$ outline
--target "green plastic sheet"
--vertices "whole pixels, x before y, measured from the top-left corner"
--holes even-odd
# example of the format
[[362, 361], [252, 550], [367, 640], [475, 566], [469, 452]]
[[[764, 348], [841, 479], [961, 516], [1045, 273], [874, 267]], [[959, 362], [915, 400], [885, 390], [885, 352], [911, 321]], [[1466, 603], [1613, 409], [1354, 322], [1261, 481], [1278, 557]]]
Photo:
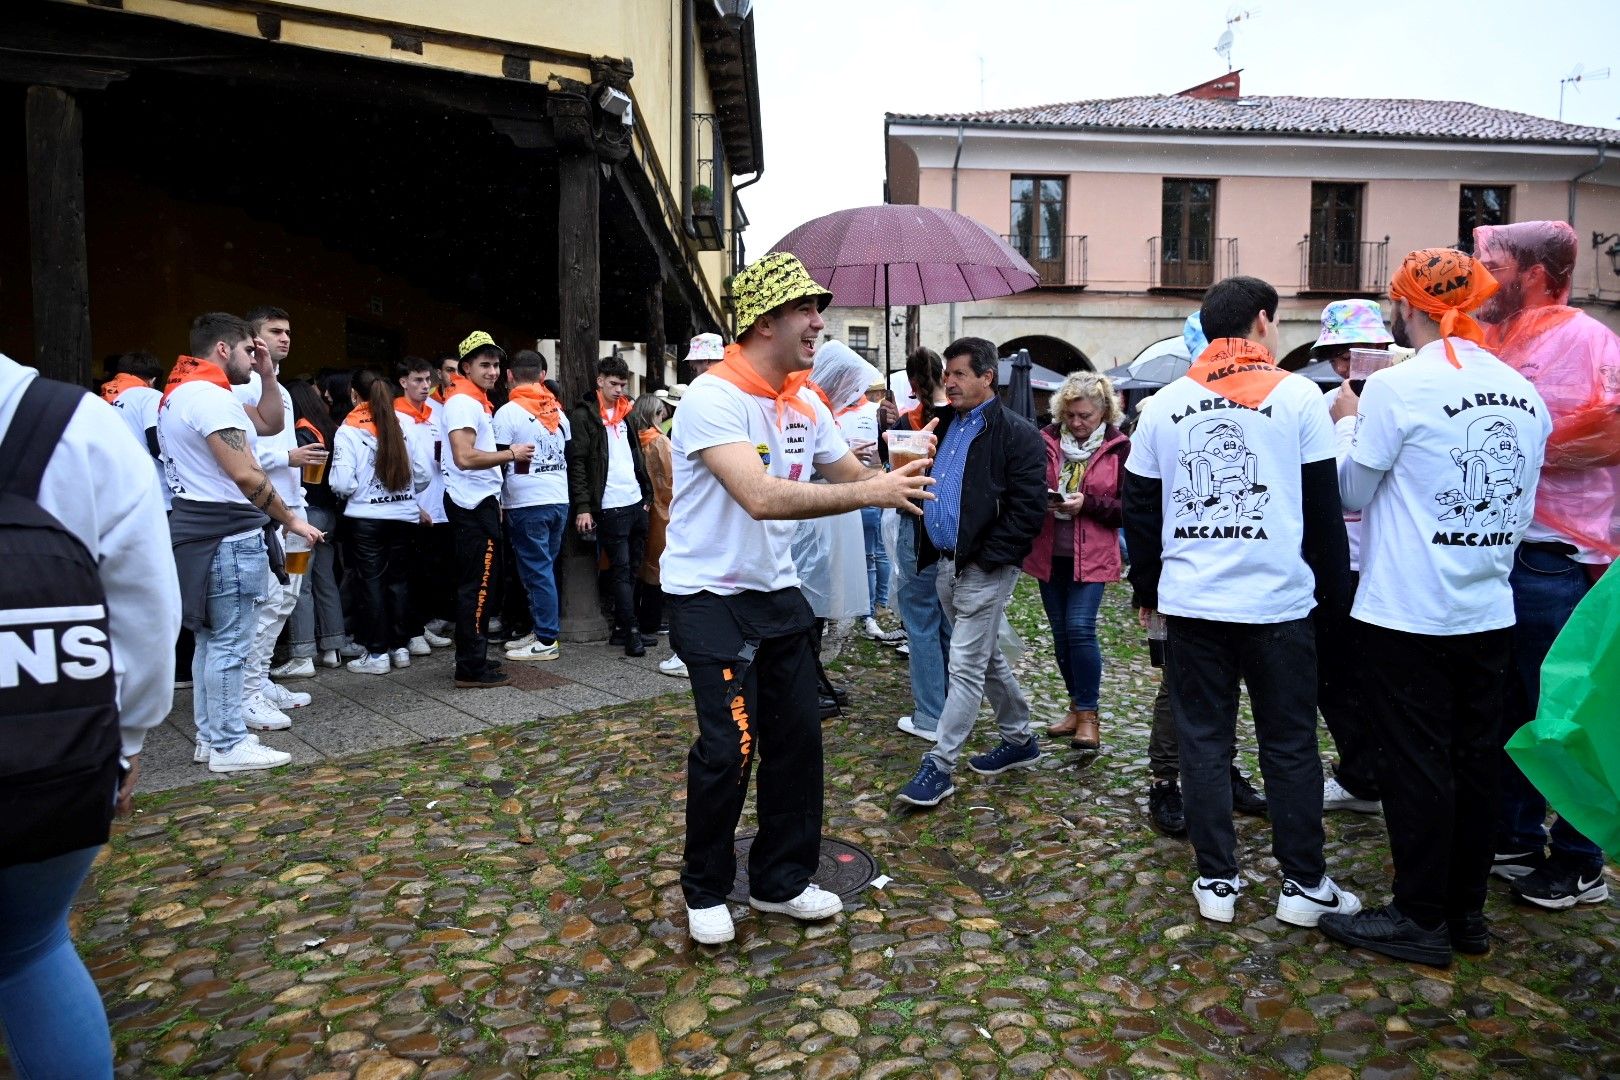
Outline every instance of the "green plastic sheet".
[[1521, 728], [1508, 742], [1506, 750], [1555, 811], [1611, 856], [1620, 853], [1620, 569], [1605, 574], [1572, 613], [1542, 665], [1540, 701], [1535, 719]]

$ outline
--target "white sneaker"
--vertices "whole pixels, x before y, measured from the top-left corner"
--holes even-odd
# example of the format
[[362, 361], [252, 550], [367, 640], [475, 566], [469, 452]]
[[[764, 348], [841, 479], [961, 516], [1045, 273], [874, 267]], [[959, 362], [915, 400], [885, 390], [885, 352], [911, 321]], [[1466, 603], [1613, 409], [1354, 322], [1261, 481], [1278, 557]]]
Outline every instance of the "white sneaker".
[[453, 624], [450, 620], [438, 619], [429, 619], [425, 625], [426, 635], [441, 636], [448, 637], [453, 631]]
[[431, 629], [425, 629], [422, 637], [428, 645], [434, 648], [443, 648], [452, 646], [454, 642], [452, 637], [442, 635]]
[[295, 657], [278, 666], [271, 668], [269, 673], [272, 677], [280, 679], [313, 678], [315, 672], [315, 665], [312, 657]]
[[173, 685], [175, 690], [181, 690], [192, 689], [194, 685], [193, 679], [176, 679]]
[[1226, 923], [1233, 921], [1237, 896], [1242, 886], [1241, 879], [1235, 877], [1231, 879], [1210, 879], [1199, 877], [1195, 883], [1193, 891], [1201, 915], [1208, 920]]
[[874, 640], [881, 640], [884, 632], [881, 627], [873, 617], [868, 616], [863, 619], [861, 625], [862, 633], [867, 637]]
[[531, 632], [511, 641], [505, 643], [505, 650], [509, 653], [521, 651], [537, 643], [536, 635]]
[[842, 900], [837, 894], [826, 891], [811, 882], [798, 896], [784, 902], [762, 901], [750, 895], [749, 905], [759, 911], [784, 913], [802, 921], [816, 921], [832, 917], [842, 911]]
[[286, 730], [292, 726], [292, 720], [264, 698], [264, 694], [255, 694], [243, 702], [243, 716], [246, 726], [252, 730]]
[[211, 772], [222, 773], [267, 769], [284, 765], [291, 761], [291, 754], [273, 749], [250, 739], [245, 739], [226, 753], [213, 750], [209, 752], [208, 767]]
[[1302, 927], [1316, 927], [1322, 914], [1353, 915], [1360, 911], [1362, 906], [1357, 896], [1336, 885], [1330, 877], [1324, 876], [1316, 889], [1307, 890], [1292, 879], [1286, 879], [1277, 905], [1276, 916], [1279, 921]]
[[490, 635], [500, 634], [504, 628], [503, 620], [498, 616], [492, 616], [489, 620], [487, 626], [487, 630]]
[[330, 669], [336, 669], [342, 665], [342, 660], [337, 650], [327, 650], [321, 653], [319, 662], [321, 666]]
[[1324, 779], [1323, 811], [1347, 810], [1365, 814], [1376, 814], [1381, 812], [1381, 802], [1357, 798], [1347, 791], [1333, 775], [1329, 774]]
[[902, 655], [909, 655], [911, 651], [908, 642], [902, 642], [896, 647], [898, 653]]
[[263, 696], [270, 704], [283, 711], [308, 706], [312, 700], [310, 693], [293, 691], [267, 680]]
[[409, 668], [411, 661], [411, 651], [407, 648], [399, 648], [394, 650], [389, 654], [394, 668], [399, 669]]
[[735, 940], [735, 929], [727, 904], [722, 904], [699, 909], [687, 908], [688, 925], [690, 938], [700, 944], [721, 944]]
[[363, 674], [384, 675], [390, 671], [390, 660], [387, 654], [377, 654], [362, 657], [349, 661], [345, 666], [350, 672]]
[[[210, 749], [199, 733], [194, 745], [193, 762], [201, 764], [210, 761]], [[257, 735], [249, 731], [245, 737], [245, 741], [260, 746], [260, 741]]]
[[362, 646], [350, 639], [337, 651], [342, 658], [351, 659], [364, 658], [367, 654], [366, 649]]
[[663, 673], [672, 677], [689, 678], [689, 671], [686, 665], [679, 656], [673, 654], [667, 659], [659, 662], [658, 669]]
[[931, 742], [937, 742], [939, 737], [937, 731], [932, 729], [923, 729], [916, 726], [911, 715], [901, 716], [897, 722], [897, 728], [903, 732]]
[[408, 651], [411, 656], [426, 656], [431, 654], [432, 647], [423, 634], [410, 638], [408, 645]]
[[547, 661], [557, 659], [560, 655], [559, 645], [555, 642], [548, 645], [536, 641], [525, 647], [514, 650], [509, 647], [505, 653], [506, 659], [516, 662]]

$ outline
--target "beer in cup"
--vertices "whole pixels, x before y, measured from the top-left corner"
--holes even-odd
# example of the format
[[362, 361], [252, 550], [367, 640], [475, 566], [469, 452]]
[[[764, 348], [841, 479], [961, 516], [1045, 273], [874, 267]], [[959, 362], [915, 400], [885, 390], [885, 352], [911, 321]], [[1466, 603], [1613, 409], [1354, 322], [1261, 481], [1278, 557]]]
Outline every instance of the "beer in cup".
[[327, 460], [319, 461], [302, 466], [302, 479], [305, 484], [317, 485], [323, 482], [327, 466]]
[[1387, 350], [1370, 348], [1352, 348], [1349, 352], [1349, 372], [1348, 376], [1353, 392], [1359, 396], [1363, 393], [1366, 380], [1372, 374], [1379, 370], [1392, 366], [1393, 358]]
[[[284, 530], [282, 539], [285, 557], [285, 568], [288, 574], [307, 574], [312, 551], [310, 545], [302, 536]], [[306, 478], [309, 469], [315, 466], [305, 466]], [[324, 463], [319, 467], [324, 470]]]
[[912, 462], [929, 456], [929, 440], [928, 433], [905, 430], [891, 429], [883, 433], [888, 446], [891, 468], [898, 469]]

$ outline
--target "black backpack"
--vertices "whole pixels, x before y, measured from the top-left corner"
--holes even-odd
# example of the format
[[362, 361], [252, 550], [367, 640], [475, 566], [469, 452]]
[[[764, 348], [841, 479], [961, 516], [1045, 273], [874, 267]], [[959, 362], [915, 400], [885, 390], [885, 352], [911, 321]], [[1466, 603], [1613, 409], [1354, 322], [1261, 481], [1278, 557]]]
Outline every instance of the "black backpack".
[[105, 597], [97, 565], [82, 542], [36, 503], [41, 477], [85, 390], [41, 377], [27, 387], [0, 445], [0, 866], [35, 862], [107, 841], [120, 773], [120, 730]]

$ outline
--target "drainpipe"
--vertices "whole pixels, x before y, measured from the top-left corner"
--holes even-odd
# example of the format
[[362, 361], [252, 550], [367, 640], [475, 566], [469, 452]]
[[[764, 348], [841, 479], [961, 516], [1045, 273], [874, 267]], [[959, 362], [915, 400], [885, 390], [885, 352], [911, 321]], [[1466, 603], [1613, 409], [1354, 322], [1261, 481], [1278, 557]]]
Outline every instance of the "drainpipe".
[[[1576, 215], [1579, 183], [1584, 179], [1598, 172], [1604, 167], [1608, 143], [1598, 143], [1597, 147], [1598, 153], [1596, 164], [1592, 167], [1579, 173], [1569, 181], [1568, 204], [1568, 222], [1573, 229], [1576, 225]], [[1594, 277], [1593, 296], [1600, 294], [1600, 272], [1596, 252], [1594, 252]]]
[[695, 182], [695, 150], [692, 118], [695, 94], [695, 81], [692, 42], [695, 30], [694, 0], [682, 0], [680, 61], [681, 67], [681, 97], [680, 101], [681, 125], [682, 168], [680, 200], [683, 210], [683, 226], [687, 238], [696, 237], [696, 232], [692, 214], [691, 188]]
[[[951, 210], [956, 213], [958, 205], [958, 192], [959, 164], [964, 142], [964, 125], [959, 123], [957, 127], [955, 156], [953, 160], [951, 180]], [[957, 314], [957, 305], [953, 301], [949, 306], [949, 340], [953, 341], [958, 337]]]

